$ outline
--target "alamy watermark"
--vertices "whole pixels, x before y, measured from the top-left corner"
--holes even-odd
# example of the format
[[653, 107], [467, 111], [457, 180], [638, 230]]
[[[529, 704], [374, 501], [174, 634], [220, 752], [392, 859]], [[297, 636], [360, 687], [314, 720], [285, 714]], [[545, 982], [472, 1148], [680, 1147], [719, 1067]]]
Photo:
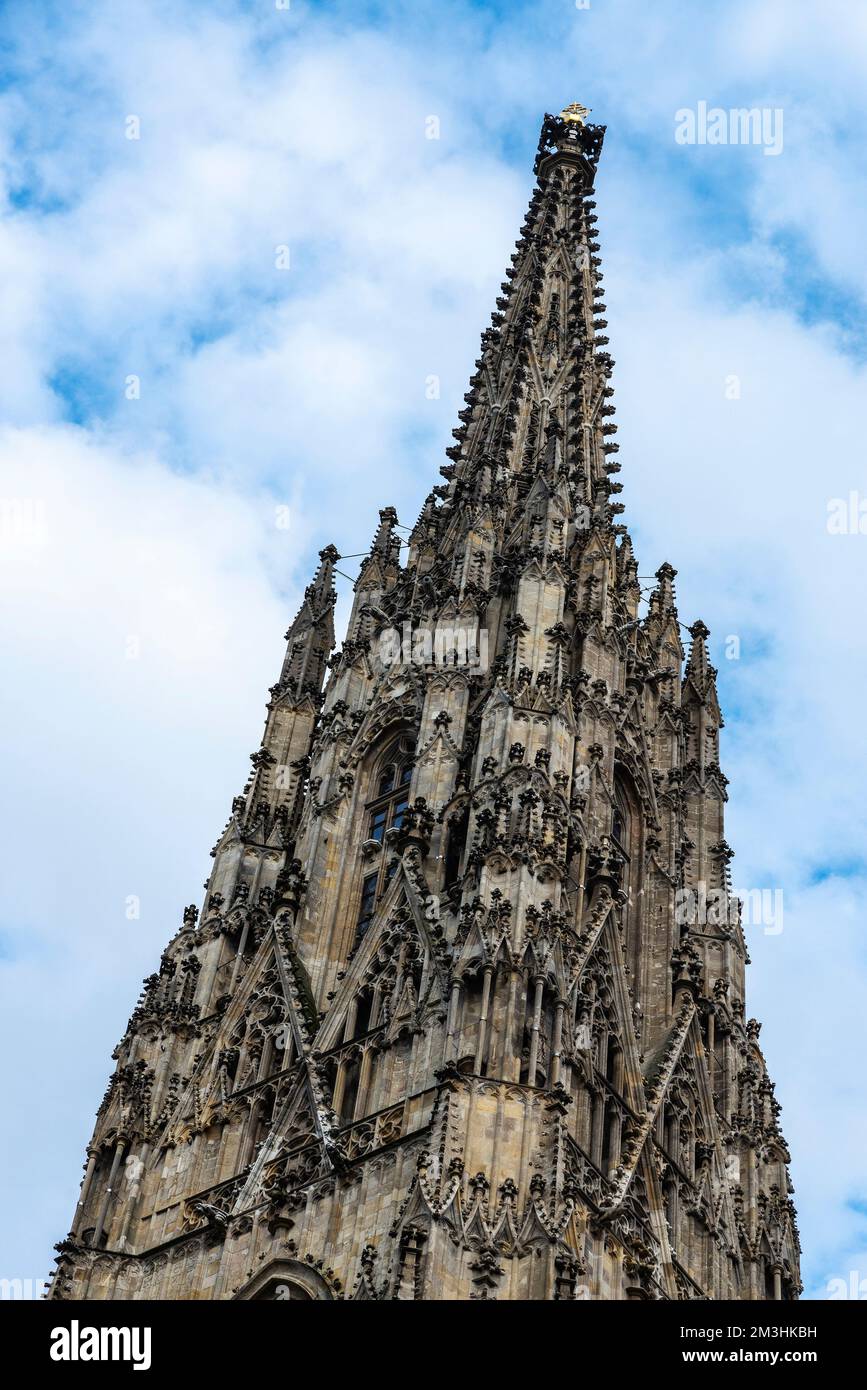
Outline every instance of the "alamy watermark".
[[745, 926], [762, 927], [765, 935], [777, 935], [783, 932], [783, 889], [760, 888], [730, 891], [724, 888], [708, 888], [706, 882], [700, 881], [695, 887], [678, 889], [675, 895], [675, 920], [679, 925], [720, 927], [737, 925], [739, 921]]
[[49, 1354], [52, 1361], [66, 1362], [117, 1361], [131, 1362], [134, 1371], [147, 1370], [151, 1367], [151, 1348], [152, 1332], [150, 1327], [99, 1327], [83, 1326], [74, 1318], [68, 1327], [58, 1326], [52, 1330]]
[[488, 633], [486, 629], [459, 626], [415, 627], [409, 622], [404, 622], [399, 630], [395, 627], [385, 629], [379, 636], [379, 655], [384, 666], [413, 665], [428, 667], [468, 667], [483, 674], [489, 670]]
[[682, 145], [746, 145], [761, 146], [765, 156], [777, 156], [783, 151], [783, 109], [778, 107], [731, 108], [711, 107], [702, 99], [695, 108], [681, 108], [675, 114], [675, 141]]
[[826, 531], [832, 535], [867, 535], [867, 498], [862, 497], [858, 491], [853, 489], [849, 493], [847, 498], [830, 498], [827, 503]]
[[44, 1297], [47, 1287], [46, 1283], [43, 1279], [25, 1278], [0, 1278], [0, 1301], [35, 1301], [40, 1300]]
[[36, 498], [22, 498], [0, 497], [0, 546], [41, 542], [45, 539], [45, 505], [43, 500]]
[[858, 1270], [850, 1270], [848, 1274], [848, 1280], [841, 1277], [830, 1278], [826, 1285], [827, 1299], [831, 1301], [847, 1300], [858, 1301], [867, 1300], [867, 1278], [863, 1278]]

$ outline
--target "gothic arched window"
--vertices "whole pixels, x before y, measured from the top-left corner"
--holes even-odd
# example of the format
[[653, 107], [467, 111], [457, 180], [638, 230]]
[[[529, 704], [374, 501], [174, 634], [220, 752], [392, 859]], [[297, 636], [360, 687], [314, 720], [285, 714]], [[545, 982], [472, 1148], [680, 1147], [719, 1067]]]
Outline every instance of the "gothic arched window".
[[452, 816], [448, 823], [444, 867], [444, 887], [448, 888], [457, 883], [460, 875], [461, 862], [466, 843], [469, 818], [468, 806]]
[[628, 800], [622, 782], [618, 781], [615, 788], [615, 800], [612, 812], [611, 837], [627, 865], [630, 860], [631, 812]]
[[619, 767], [615, 771], [614, 802], [612, 807], [610, 834], [614, 855], [619, 862], [619, 882], [627, 901], [622, 909], [622, 922], [625, 933], [628, 963], [632, 971], [638, 971], [639, 927], [641, 918], [643, 841], [640, 802], [629, 773]]
[[291, 1260], [279, 1260], [269, 1264], [261, 1271], [233, 1297], [240, 1301], [308, 1301], [329, 1300], [334, 1296], [324, 1278], [314, 1270], [297, 1261]]
[[374, 797], [366, 806], [367, 828], [367, 838], [382, 843], [387, 829], [400, 827], [409, 797], [409, 785], [412, 774], [411, 754], [404, 759], [388, 763], [377, 776]]
[[396, 867], [396, 861], [390, 856], [386, 843], [387, 831], [400, 829], [409, 800], [409, 788], [413, 766], [413, 741], [406, 736], [390, 746], [379, 760], [370, 783], [371, 795], [364, 809], [365, 840], [379, 856], [378, 865], [363, 875], [356, 930], [356, 940], [360, 939], [366, 931], [374, 914], [377, 902], [382, 895]]

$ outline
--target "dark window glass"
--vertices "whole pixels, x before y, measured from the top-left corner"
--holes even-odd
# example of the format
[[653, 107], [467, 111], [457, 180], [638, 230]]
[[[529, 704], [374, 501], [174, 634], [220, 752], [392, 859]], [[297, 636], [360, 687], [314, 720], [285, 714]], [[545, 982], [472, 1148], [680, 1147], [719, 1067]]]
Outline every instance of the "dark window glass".
[[458, 818], [452, 820], [449, 826], [445, 864], [445, 887], [449, 886], [456, 882], [459, 876], [461, 857], [465, 846], [468, 826], [468, 815], [465, 810]]
[[354, 1032], [354, 1036], [357, 1037], [368, 1031], [370, 1024], [372, 1004], [372, 995], [369, 993], [358, 997], [356, 1005], [356, 1016]]
[[[409, 801], [409, 785], [412, 775], [411, 757], [413, 746], [411, 741], [403, 739], [398, 747], [393, 745], [392, 752], [397, 755], [396, 761], [382, 768], [371, 788], [371, 797], [367, 804], [367, 839], [384, 845], [388, 828], [400, 829]], [[363, 880], [357, 931], [360, 938], [371, 921], [376, 903], [395, 871], [397, 861], [382, 853], [376, 870], [366, 874]]]
[[371, 817], [370, 824], [370, 833], [369, 838], [382, 842], [386, 825], [388, 812], [388, 807], [384, 807], [374, 812]]
[[366, 876], [363, 881], [359, 914], [356, 933], [358, 940], [363, 936], [373, 915], [377, 893], [378, 873], [373, 873]]
[[631, 818], [629, 809], [622, 792], [618, 792], [617, 799], [613, 808], [611, 835], [626, 860], [629, 858], [631, 827]]

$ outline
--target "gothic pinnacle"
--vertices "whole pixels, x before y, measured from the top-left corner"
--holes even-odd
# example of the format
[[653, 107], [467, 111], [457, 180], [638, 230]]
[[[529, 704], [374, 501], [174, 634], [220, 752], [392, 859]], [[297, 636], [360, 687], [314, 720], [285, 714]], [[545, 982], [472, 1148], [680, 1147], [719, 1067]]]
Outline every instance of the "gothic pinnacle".
[[398, 520], [398, 514], [394, 507], [389, 506], [379, 510], [379, 524], [371, 548], [372, 553], [389, 554], [394, 544], [393, 530]]
[[303, 599], [297, 614], [285, 635], [287, 648], [278, 684], [272, 691], [272, 695], [283, 694], [290, 685], [296, 697], [300, 698], [304, 690], [321, 692], [326, 669], [326, 662], [334, 644], [333, 610], [336, 603], [334, 572], [336, 562], [341, 557], [335, 546], [329, 545], [319, 552], [319, 564], [311, 582], [305, 589]]
[[372, 566], [379, 565], [392, 566], [400, 564], [400, 539], [393, 533], [399, 517], [394, 507], [388, 506], [379, 511], [379, 523], [375, 532], [368, 555], [362, 560], [355, 586], [357, 592], [363, 585], [368, 571]]
[[707, 641], [711, 631], [700, 618], [687, 629], [692, 639], [686, 665], [684, 677], [684, 686], [690, 681], [700, 697], [704, 698], [712, 692], [715, 700], [716, 684], [716, 669], [711, 665]]
[[313, 581], [313, 587], [321, 589], [333, 587], [333, 579], [334, 567], [341, 557], [339, 552], [334, 544], [329, 544], [318, 552], [320, 563]]
[[656, 572], [657, 585], [651, 597], [651, 606], [656, 606], [662, 614], [676, 611], [676, 600], [674, 582], [677, 572], [671, 564], [665, 561]]
[[687, 628], [692, 640], [687, 661], [687, 672], [704, 680], [710, 668], [709, 655], [706, 640], [710, 634], [710, 629], [699, 619]]

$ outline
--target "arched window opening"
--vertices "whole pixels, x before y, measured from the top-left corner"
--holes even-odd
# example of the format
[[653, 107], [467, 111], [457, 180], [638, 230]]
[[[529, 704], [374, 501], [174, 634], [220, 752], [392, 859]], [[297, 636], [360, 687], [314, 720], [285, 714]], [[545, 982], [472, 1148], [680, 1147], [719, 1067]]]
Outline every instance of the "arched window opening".
[[675, 1157], [681, 1168], [690, 1180], [694, 1180], [694, 1150], [695, 1140], [691, 1117], [687, 1114], [682, 1123], [680, 1139], [680, 1151]]
[[667, 1154], [675, 1163], [679, 1163], [681, 1126], [680, 1115], [671, 1109], [666, 1115], [665, 1142], [664, 1146]]
[[345, 1123], [353, 1120], [358, 1094], [360, 1075], [360, 1063], [357, 1057], [346, 1063], [342, 1094], [335, 1105], [340, 1120]]
[[223, 1072], [227, 1093], [231, 1091], [238, 1069], [240, 1058], [240, 1051], [238, 1047], [232, 1047], [222, 1051], [220, 1055], [220, 1067]]
[[326, 1091], [333, 1097], [336, 1085], [337, 1069], [337, 1063], [332, 1057], [324, 1064], [323, 1071], [323, 1077]]
[[395, 774], [395, 766], [389, 765], [379, 777], [377, 796], [384, 796], [389, 794], [394, 788]]
[[460, 813], [452, 818], [449, 823], [444, 865], [444, 887], [449, 888], [457, 882], [460, 875], [461, 862], [466, 843], [468, 824], [468, 809], [464, 808]]
[[414, 744], [410, 738], [403, 737], [387, 749], [371, 780], [372, 798], [366, 803], [364, 811], [365, 840], [382, 846], [379, 859], [378, 866], [363, 875], [356, 926], [356, 942], [360, 941], [368, 929], [379, 900], [396, 870], [397, 862], [388, 852], [386, 842], [387, 831], [400, 829], [409, 801], [409, 788], [412, 776]]
[[614, 854], [620, 865], [619, 886], [626, 896], [626, 901], [622, 909], [622, 923], [625, 935], [628, 962], [631, 970], [637, 971], [639, 963], [639, 931], [642, 877], [642, 819], [639, 801], [629, 773], [618, 767], [615, 773], [614, 802], [612, 807], [610, 835]]
[[338, 1059], [329, 1059], [324, 1072], [325, 1083], [331, 1095], [332, 1108], [339, 1123], [344, 1124], [353, 1119], [357, 1100], [360, 1076], [360, 1058], [354, 1050], [350, 1049], [343, 1052]]
[[673, 1174], [669, 1172], [663, 1183], [663, 1201], [665, 1218], [668, 1226], [670, 1239], [674, 1244], [677, 1240], [678, 1206], [678, 1190], [677, 1181]]
[[375, 871], [365, 876], [362, 882], [362, 891], [359, 912], [356, 929], [356, 939], [360, 940], [367, 931], [374, 912], [378, 893], [379, 877], [379, 872]]
[[275, 1101], [275, 1092], [270, 1086], [254, 1094], [245, 1124], [239, 1158], [241, 1166], [245, 1168], [254, 1162], [269, 1135], [272, 1124]]
[[601, 1159], [600, 1164], [603, 1173], [607, 1175], [611, 1167], [611, 1155], [612, 1151], [611, 1144], [610, 1105], [607, 1099], [603, 1105], [602, 1134]]
[[412, 775], [412, 762], [410, 753], [405, 761], [388, 766], [376, 781], [376, 795], [367, 805], [366, 810], [368, 834], [367, 838], [382, 843], [388, 829], [400, 827], [409, 799], [409, 785]]
[[613, 1038], [609, 1040], [607, 1051], [605, 1075], [607, 1081], [612, 1087], [616, 1088], [618, 1084], [618, 1080], [620, 1051], [616, 1042]]
[[615, 790], [615, 801], [612, 810], [611, 837], [625, 864], [629, 864], [631, 856], [630, 851], [631, 829], [632, 822], [631, 811], [622, 783], [618, 781]]
[[332, 1292], [322, 1275], [307, 1265], [294, 1260], [276, 1260], [266, 1265], [234, 1296], [237, 1301], [309, 1301], [328, 1300], [332, 1298]]
[[776, 1295], [775, 1292], [775, 1284], [773, 1268], [770, 1262], [766, 1260], [764, 1267], [765, 1299], [770, 1300], [774, 1300]]
[[372, 992], [368, 990], [356, 997], [356, 1012], [353, 1036], [358, 1037], [367, 1032], [370, 1027], [372, 1004]]

